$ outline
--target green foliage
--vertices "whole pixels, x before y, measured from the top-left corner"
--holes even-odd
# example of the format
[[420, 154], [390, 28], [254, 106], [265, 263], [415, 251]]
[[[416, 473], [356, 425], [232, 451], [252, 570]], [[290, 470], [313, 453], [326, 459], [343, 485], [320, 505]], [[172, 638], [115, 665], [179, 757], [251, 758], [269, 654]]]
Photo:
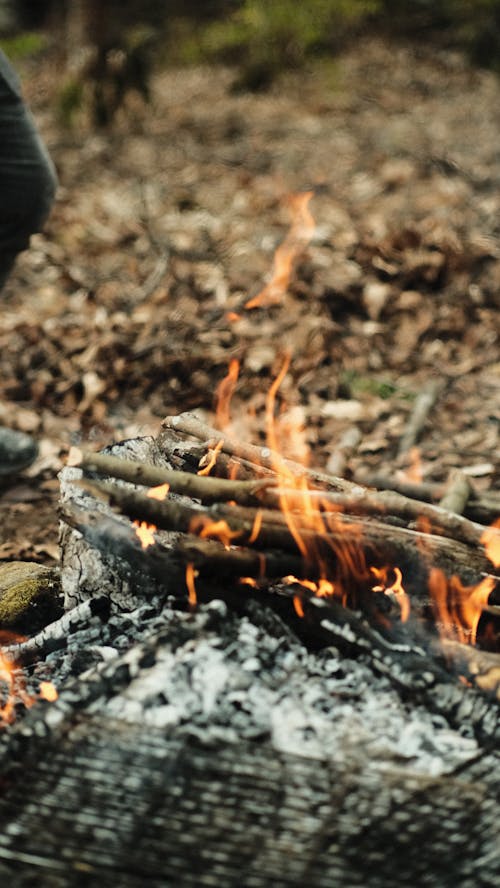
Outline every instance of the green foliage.
[[213, 19], [200, 25], [199, 16], [195, 15], [196, 1], [192, 0], [181, 19], [174, 13], [169, 25], [171, 47], [175, 60], [191, 63], [201, 61], [222, 61], [236, 66], [239, 70], [238, 86], [251, 89], [266, 88], [282, 70], [299, 68], [312, 56], [329, 58], [345, 44], [347, 38], [369, 29], [395, 34], [465, 50], [476, 63], [500, 69], [500, 0], [403, 0], [308, 0], [302, 3], [291, 0], [221, 0], [212, 7]]
[[12, 61], [22, 61], [35, 55], [41, 52], [47, 47], [48, 43], [46, 35], [39, 32], [25, 31], [9, 37], [6, 37], [0, 40], [0, 47]]
[[313, 52], [331, 49], [340, 34], [380, 8], [380, 0], [311, 0], [303, 4], [290, 0], [244, 0], [232, 14], [205, 27], [197, 43], [193, 40], [186, 47], [186, 55], [192, 59], [196, 54], [196, 45], [200, 55], [205, 58], [222, 60], [239, 65], [241, 70], [240, 85], [249, 88], [265, 87], [280, 71], [300, 67]]

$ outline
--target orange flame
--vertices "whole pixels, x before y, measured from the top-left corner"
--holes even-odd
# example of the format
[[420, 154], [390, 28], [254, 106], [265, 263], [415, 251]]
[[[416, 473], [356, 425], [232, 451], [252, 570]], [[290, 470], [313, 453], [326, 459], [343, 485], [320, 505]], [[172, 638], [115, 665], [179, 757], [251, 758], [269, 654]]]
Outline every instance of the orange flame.
[[254, 543], [257, 539], [261, 529], [262, 525], [262, 510], [259, 509], [256, 514], [253, 525], [251, 533], [248, 539], [248, 543], [250, 544]]
[[16, 703], [21, 702], [26, 708], [30, 708], [37, 699], [31, 696], [26, 692], [24, 680], [22, 673], [13, 661], [0, 653], [0, 685], [4, 686], [2, 690], [5, 701], [0, 707], [0, 725], [6, 725], [10, 724], [14, 721], [16, 716], [15, 711]]
[[239, 372], [239, 361], [236, 359], [231, 359], [227, 375], [222, 380], [219, 384], [216, 391], [216, 412], [215, 423], [217, 428], [224, 429], [230, 424], [230, 402], [238, 380]]
[[402, 584], [402, 573], [398, 566], [393, 568], [394, 577], [394, 581], [388, 584], [389, 569], [386, 567], [380, 569], [372, 566], [369, 570], [379, 582], [378, 585], [373, 586], [371, 590], [383, 592], [388, 595], [392, 595], [396, 597], [399, 604], [401, 615], [401, 621], [404, 622], [408, 620], [410, 612], [410, 600]]
[[186, 572], [185, 577], [186, 585], [188, 592], [188, 601], [191, 608], [196, 607], [197, 603], [197, 596], [195, 584], [195, 577], [198, 575], [194, 568], [193, 564], [189, 563], [186, 566]]
[[494, 564], [495, 568], [500, 566], [500, 518], [498, 518], [491, 526], [484, 531], [481, 538], [481, 542], [484, 546], [488, 559]]
[[304, 618], [305, 615], [303, 605], [301, 599], [299, 595], [294, 595], [293, 600], [293, 605], [295, 610], [297, 614], [300, 618]]
[[149, 524], [144, 521], [134, 521], [133, 524], [136, 534], [140, 541], [143, 549], [147, 549], [149, 546], [153, 546], [155, 543], [154, 532], [157, 531], [157, 527], [153, 524]]
[[247, 585], [253, 588], [257, 588], [258, 584], [254, 577], [241, 577], [237, 580], [240, 584]]
[[[285, 582], [298, 582], [318, 597], [338, 597], [343, 603], [347, 604], [347, 590], [355, 583], [366, 584], [371, 578], [363, 550], [358, 540], [361, 532], [359, 527], [351, 523], [348, 534], [338, 518], [338, 508], [324, 501], [319, 504], [313, 501], [305, 476], [299, 477], [290, 471], [285, 461], [277, 454], [280, 450], [279, 428], [275, 420], [275, 408], [277, 392], [289, 369], [290, 359], [288, 354], [277, 376], [270, 388], [266, 400], [266, 420], [267, 440], [272, 456], [273, 468], [278, 477], [278, 495], [280, 507], [290, 532], [304, 561], [315, 568], [321, 577], [318, 581], [302, 580], [298, 581], [293, 578], [285, 578]], [[331, 570], [326, 557], [328, 548], [336, 559], [335, 576], [331, 577]], [[311, 532], [314, 542], [305, 539], [304, 530]], [[300, 445], [302, 452], [307, 452], [303, 440]], [[299, 429], [297, 433], [302, 436], [303, 429]], [[401, 609], [407, 608], [405, 602]]]
[[458, 576], [453, 576], [448, 579], [442, 571], [436, 568], [432, 568], [429, 577], [429, 588], [433, 598], [433, 602], [436, 618], [440, 623], [440, 630], [443, 637], [457, 640], [462, 643], [475, 644], [478, 623], [482, 613], [487, 604], [489, 596], [496, 584], [494, 577], [485, 577], [478, 585], [467, 587], [463, 586]]
[[201, 476], [208, 476], [216, 464], [218, 456], [222, 449], [224, 443], [223, 439], [219, 440], [214, 448], [210, 448], [207, 454], [202, 459], [199, 464], [202, 465], [197, 474]]
[[161, 501], [165, 500], [168, 494], [171, 486], [167, 483], [163, 483], [165, 484], [149, 488], [147, 492], [148, 497], [156, 500]]
[[305, 192], [289, 196], [289, 201], [292, 214], [292, 223], [289, 231], [284, 240], [275, 252], [273, 270], [271, 279], [265, 287], [254, 297], [247, 301], [245, 309], [259, 308], [279, 303], [286, 294], [295, 262], [301, 252], [313, 236], [315, 228], [315, 222], [307, 206], [314, 192]]
[[233, 540], [241, 536], [241, 531], [232, 531], [224, 519], [213, 521], [205, 516], [201, 515], [193, 518], [190, 523], [189, 532], [197, 535], [202, 539], [215, 539], [220, 541], [226, 548], [230, 548]]

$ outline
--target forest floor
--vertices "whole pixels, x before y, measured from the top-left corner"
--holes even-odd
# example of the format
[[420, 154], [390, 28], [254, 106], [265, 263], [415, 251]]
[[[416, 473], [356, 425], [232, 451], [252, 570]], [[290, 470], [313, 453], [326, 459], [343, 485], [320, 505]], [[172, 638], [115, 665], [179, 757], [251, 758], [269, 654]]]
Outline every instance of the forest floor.
[[[471, 69], [459, 55], [366, 40], [333, 62], [285, 79], [265, 95], [235, 95], [230, 89], [233, 74], [225, 69], [172, 70], [155, 76], [152, 105], [146, 107], [132, 98], [111, 132], [95, 133], [82, 120], [69, 132], [57, 122], [54, 99], [56, 74], [48, 61], [26, 67], [25, 89], [57, 167], [61, 184], [58, 199], [45, 233], [33, 238], [32, 249], [21, 257], [2, 298], [0, 337], [0, 423], [35, 434], [41, 444], [38, 462], [0, 491], [0, 559], [57, 560], [57, 474], [72, 443], [96, 448], [123, 438], [157, 432], [164, 415], [191, 410], [210, 420], [216, 388], [234, 357], [241, 363], [231, 414], [239, 433], [256, 441], [263, 435], [265, 396], [288, 351], [292, 362], [281, 389], [285, 423], [303, 423], [314, 466], [330, 465], [344, 431], [356, 427], [362, 436], [346, 470], [349, 478], [370, 471], [401, 472], [417, 457], [397, 457], [399, 442], [418, 394], [436, 380], [443, 386], [420, 440], [417, 471], [424, 480], [443, 484], [454, 466], [464, 469], [478, 490], [500, 490], [500, 348], [500, 81], [490, 74]], [[271, 306], [244, 308], [269, 280], [276, 248], [287, 237], [293, 208], [292, 194], [311, 190], [315, 228], [308, 244], [302, 227], [291, 247], [298, 248], [290, 284]]]

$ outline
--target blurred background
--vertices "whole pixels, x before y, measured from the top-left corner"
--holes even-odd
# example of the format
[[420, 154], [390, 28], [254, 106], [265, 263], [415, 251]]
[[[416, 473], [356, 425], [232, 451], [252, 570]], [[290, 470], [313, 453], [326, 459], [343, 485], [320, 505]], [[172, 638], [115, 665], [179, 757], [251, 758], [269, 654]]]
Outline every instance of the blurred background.
[[[231, 65], [235, 70], [234, 90], [264, 90], [284, 72], [303, 68], [314, 58], [330, 58], [364, 34], [391, 35], [438, 47], [463, 50], [475, 64], [500, 70], [500, 0], [321, 0], [299, 3], [291, 0], [139, 0], [0, 0], [0, 43], [13, 58], [49, 51], [57, 54], [68, 75], [61, 86], [59, 97], [61, 114], [69, 122], [84, 101], [89, 102], [96, 125], [108, 125], [130, 84], [147, 97], [152, 66], [218, 62]], [[84, 84], [99, 84], [90, 95]]]
[[[500, 0], [46, 0], [0, 0], [0, 44], [19, 72], [25, 96], [58, 171], [60, 187], [50, 220], [19, 259], [0, 299], [0, 424], [35, 435], [42, 456], [23, 478], [0, 494], [0, 558], [57, 559], [57, 473], [71, 444], [99, 446], [139, 434], [156, 433], [162, 416], [189, 410], [210, 421], [216, 390], [233, 358], [241, 361], [231, 417], [246, 421], [245, 439], [263, 440], [265, 396], [287, 349], [294, 355], [281, 391], [288, 411], [303, 425], [315, 466], [330, 466], [343, 436], [355, 432], [359, 443], [345, 470], [349, 478], [397, 467], [399, 442], [419, 392], [437, 380], [442, 385], [439, 403], [421, 441], [419, 470], [423, 480], [442, 485], [455, 467], [466, 468], [479, 491], [498, 488], [500, 477], [500, 341], [497, 322], [500, 303]], [[280, 301], [247, 311], [246, 306], [269, 282], [277, 249], [288, 235], [296, 192], [310, 192], [314, 235], [298, 254]]]

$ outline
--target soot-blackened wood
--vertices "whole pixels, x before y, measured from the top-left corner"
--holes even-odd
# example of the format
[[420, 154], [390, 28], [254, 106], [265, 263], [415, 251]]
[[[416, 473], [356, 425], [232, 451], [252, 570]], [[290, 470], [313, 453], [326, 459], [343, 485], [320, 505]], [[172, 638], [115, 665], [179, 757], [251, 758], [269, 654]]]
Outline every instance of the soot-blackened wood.
[[500, 853], [496, 842], [498, 818], [498, 761], [493, 757], [452, 776], [435, 778], [401, 773], [381, 763], [375, 766], [352, 755], [348, 763], [322, 762], [287, 754], [278, 755], [268, 744], [246, 743], [204, 746], [186, 738], [166, 738], [160, 731], [93, 716], [84, 723], [67, 722], [39, 741], [18, 743], [16, 763], [2, 774], [3, 791], [0, 800], [0, 873], [7, 884], [57, 887], [93, 885], [127, 888], [189, 886], [196, 888], [303, 888], [359, 887], [402, 888], [428, 885], [473, 888], [493, 886], [500, 877]]

